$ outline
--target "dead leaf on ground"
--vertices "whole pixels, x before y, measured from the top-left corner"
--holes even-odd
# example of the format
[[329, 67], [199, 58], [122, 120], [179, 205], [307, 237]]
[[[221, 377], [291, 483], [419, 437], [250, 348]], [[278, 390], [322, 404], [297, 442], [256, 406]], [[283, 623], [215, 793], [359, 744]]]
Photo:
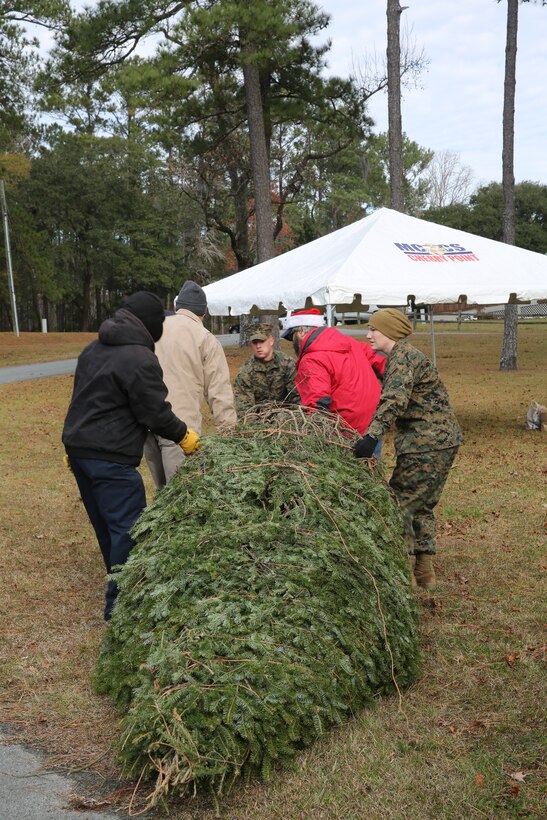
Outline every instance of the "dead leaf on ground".
[[445, 728], [451, 733], [454, 737], [460, 736], [461, 732], [455, 725], [449, 725]]
[[519, 659], [519, 655], [520, 654], [516, 653], [514, 654], [510, 654], [506, 655], [504, 659], [511, 669]]
[[541, 659], [544, 659], [547, 655], [547, 645], [542, 645], [540, 646], [527, 646], [525, 651], [529, 654], [535, 657], [536, 656]]
[[509, 776], [511, 779], [520, 783], [524, 783], [525, 781], [526, 775], [525, 773], [521, 771], [516, 771], [518, 772], [511, 773]]

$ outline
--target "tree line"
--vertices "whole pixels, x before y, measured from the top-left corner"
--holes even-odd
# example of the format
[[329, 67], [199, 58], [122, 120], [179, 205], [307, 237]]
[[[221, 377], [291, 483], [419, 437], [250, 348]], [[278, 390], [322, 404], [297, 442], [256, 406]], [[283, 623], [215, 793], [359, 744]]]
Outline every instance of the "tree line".
[[[328, 17], [310, 0], [256, 0], [252, 5], [241, 0], [121, 0], [108, 0], [75, 15], [64, 0], [7, 0], [0, 11], [0, 176], [4, 182], [9, 212], [9, 233], [21, 330], [39, 330], [44, 317], [52, 331], [91, 331], [118, 306], [124, 294], [141, 288], [155, 291], [170, 305], [185, 278], [206, 284], [353, 222], [380, 206], [391, 204], [389, 135], [376, 132], [367, 108], [369, 98], [385, 89], [388, 71], [346, 78], [326, 76], [325, 63], [329, 43], [318, 45], [318, 36], [327, 30]], [[401, 134], [403, 210], [498, 240], [503, 234], [503, 191], [497, 182], [473, 191], [471, 172], [451, 153], [436, 154]], [[546, 253], [547, 186], [529, 182], [515, 186], [516, 244]], [[0, 330], [10, 330], [12, 321], [6, 271], [6, 235], [2, 234], [0, 249]], [[49, 29], [55, 44], [45, 59], [23, 29], [29, 21]], [[402, 50], [397, 70], [400, 80], [424, 70], [425, 56]]]

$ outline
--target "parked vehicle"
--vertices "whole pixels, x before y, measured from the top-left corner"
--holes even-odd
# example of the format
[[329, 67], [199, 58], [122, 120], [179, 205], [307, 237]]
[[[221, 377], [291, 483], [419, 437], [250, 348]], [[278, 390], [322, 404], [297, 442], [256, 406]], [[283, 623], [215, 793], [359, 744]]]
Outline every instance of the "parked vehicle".
[[[333, 325], [342, 324], [364, 324], [369, 320], [373, 312], [379, 309], [376, 305], [371, 305], [368, 310], [354, 311], [333, 311]], [[292, 311], [288, 311], [287, 314], [279, 318], [279, 328], [281, 331], [285, 329], [287, 320], [291, 317]], [[325, 312], [324, 317], [325, 324], [327, 322], [327, 316]]]
[[368, 310], [344, 312], [337, 312], [336, 310], [334, 315], [337, 322], [344, 324], [362, 324], [368, 322], [372, 315], [379, 308], [375, 305], [371, 305]]

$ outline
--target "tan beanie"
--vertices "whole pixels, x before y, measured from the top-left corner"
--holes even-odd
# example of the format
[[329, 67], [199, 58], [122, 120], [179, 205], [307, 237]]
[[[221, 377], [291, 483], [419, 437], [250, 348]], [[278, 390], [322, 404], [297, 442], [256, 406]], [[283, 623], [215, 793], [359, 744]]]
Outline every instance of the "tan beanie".
[[393, 308], [377, 310], [371, 317], [368, 324], [369, 330], [377, 330], [387, 337], [392, 340], [397, 341], [409, 335], [412, 331], [412, 326], [408, 319], [398, 310]]

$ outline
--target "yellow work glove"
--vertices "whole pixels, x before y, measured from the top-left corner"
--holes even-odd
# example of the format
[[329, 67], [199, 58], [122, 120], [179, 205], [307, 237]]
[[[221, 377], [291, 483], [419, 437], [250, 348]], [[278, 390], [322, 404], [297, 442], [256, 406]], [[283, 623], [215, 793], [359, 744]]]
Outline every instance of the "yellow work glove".
[[188, 428], [186, 435], [179, 443], [185, 454], [188, 455], [196, 451], [201, 446], [200, 435], [194, 431]]
[[70, 462], [68, 454], [65, 453], [63, 457], [63, 463], [66, 469], [67, 469], [71, 472], [72, 472], [72, 468]]

